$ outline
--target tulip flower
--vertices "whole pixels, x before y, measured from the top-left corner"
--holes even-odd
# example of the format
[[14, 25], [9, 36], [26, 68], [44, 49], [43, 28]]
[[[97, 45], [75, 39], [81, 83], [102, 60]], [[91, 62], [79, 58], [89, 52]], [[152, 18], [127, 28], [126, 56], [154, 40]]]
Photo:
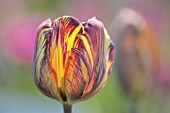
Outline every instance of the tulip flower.
[[71, 113], [71, 105], [76, 102], [88, 99], [98, 92], [106, 83], [112, 69], [114, 47], [106, 30], [102, 22], [98, 21], [96, 18], [92, 18], [85, 22], [80, 22], [76, 19], [72, 17], [68, 16], [64, 16], [59, 18], [52, 21], [48, 19], [41, 24], [38, 29], [36, 38], [34, 58], [33, 61], [33, 66], [34, 76], [35, 82], [40, 91], [47, 96], [57, 100], [63, 103], [65, 113]]
[[[138, 99], [145, 94], [152, 88], [154, 81], [155, 77], [158, 75], [159, 69], [159, 51], [157, 42], [152, 30], [146, 20], [139, 14], [133, 10], [131, 9], [124, 9], [117, 17], [111, 27], [113, 31], [112, 36], [114, 41], [115, 41], [117, 49], [116, 50], [117, 57], [115, 64], [117, 71], [118, 77], [123, 88], [125, 93], [134, 101], [140, 100]], [[136, 111], [132, 111], [132, 113], [134, 112]]]

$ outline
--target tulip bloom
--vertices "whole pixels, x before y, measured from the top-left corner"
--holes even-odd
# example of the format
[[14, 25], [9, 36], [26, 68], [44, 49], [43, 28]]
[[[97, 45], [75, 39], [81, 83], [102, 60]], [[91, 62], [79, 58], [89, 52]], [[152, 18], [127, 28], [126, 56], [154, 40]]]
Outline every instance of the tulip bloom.
[[118, 56], [115, 64], [117, 69], [117, 73], [120, 81], [126, 94], [134, 100], [136, 101], [137, 100], [151, 89], [154, 83], [155, 79], [159, 72], [159, 48], [155, 37], [152, 30], [149, 26], [149, 25], [142, 16], [133, 10], [129, 9], [124, 9], [118, 16], [114, 22], [114, 28], [112, 28], [113, 32], [112, 36], [114, 41], [115, 41], [117, 49], [117, 56]]
[[122, 88], [124, 92], [131, 100], [130, 102], [131, 106], [130, 113], [137, 113], [137, 109], [136, 104], [140, 97], [144, 96], [148, 91], [152, 89], [152, 87], [154, 84], [155, 80], [154, 80], [158, 74], [159, 66], [159, 51], [157, 42], [152, 30], [149, 26], [148, 24], [142, 16], [133, 10], [131, 9], [124, 9], [117, 17], [113, 24], [111, 24], [115, 26], [111, 26], [113, 32], [112, 37], [116, 44], [117, 49], [116, 47], [117, 53], [116, 51], [117, 58], [115, 64], [117, 71], [118, 77], [122, 86]]
[[36, 38], [35, 51], [33, 63], [34, 75], [35, 82], [40, 91], [46, 95], [61, 102], [62, 103], [67, 105], [71, 105], [78, 101], [84, 100], [89, 98], [99, 91], [106, 83], [112, 69], [114, 47], [107, 32], [102, 23], [95, 18], [92, 18], [85, 22], [80, 23], [79, 21], [72, 17], [64, 16], [52, 21], [48, 19], [39, 26]]

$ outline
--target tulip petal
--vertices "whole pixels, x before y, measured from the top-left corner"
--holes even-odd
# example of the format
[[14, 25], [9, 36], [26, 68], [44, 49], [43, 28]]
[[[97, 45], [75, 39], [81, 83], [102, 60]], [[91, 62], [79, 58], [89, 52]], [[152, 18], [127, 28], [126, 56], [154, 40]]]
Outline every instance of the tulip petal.
[[52, 98], [59, 100], [62, 100], [58, 97], [60, 97], [58, 93], [57, 87], [56, 82], [57, 84], [56, 75], [54, 71], [50, 69], [50, 67], [48, 63], [47, 56], [47, 52], [48, 54], [47, 48], [49, 45], [50, 34], [51, 28], [51, 20], [49, 19], [47, 20], [39, 26], [39, 27], [36, 40], [36, 44], [37, 44], [35, 48], [34, 61], [33, 65], [34, 71], [34, 76], [35, 74], [34, 78], [37, 86], [43, 93]]
[[69, 101], [75, 100], [80, 98], [83, 93], [85, 86], [89, 80], [88, 76], [84, 76], [84, 74], [88, 75], [88, 73], [87, 64], [85, 67], [84, 61], [83, 63], [84, 58], [82, 58], [80, 50], [74, 49], [72, 51], [71, 57], [70, 55], [65, 71], [66, 69], [65, 78], [65, 90], [68, 96]]
[[105, 84], [112, 69], [114, 45], [112, 44], [109, 36], [103, 24], [95, 18], [90, 19], [86, 22], [81, 23], [73, 17], [65, 16], [57, 19], [52, 22], [49, 20], [45, 21], [39, 28], [37, 35], [35, 51], [34, 56], [34, 70], [35, 80], [37, 85], [42, 92], [48, 96], [57, 100], [64, 103], [71, 104], [77, 101], [83, 100], [88, 98], [92, 96], [100, 90]]
[[[106, 82], [108, 77], [107, 74], [110, 74], [110, 72], [112, 68], [111, 66], [113, 62], [113, 55], [112, 55], [114, 48], [113, 44], [111, 44], [110, 38], [102, 23], [97, 20], [93, 18], [93, 19], [88, 21], [87, 23], [83, 23], [83, 27], [81, 31], [77, 34], [76, 41], [77, 46], [74, 46], [72, 49], [71, 54], [67, 62], [65, 69], [65, 80], [64, 84], [67, 97], [68, 101], [75, 101], [81, 98], [82, 100], [89, 97], [93, 95], [103, 87]], [[107, 55], [105, 60], [104, 58], [103, 60], [105, 54]]]
[[[66, 65], [71, 54], [71, 50], [76, 39], [76, 36], [81, 29], [82, 28], [82, 24], [75, 19], [71, 17], [63, 17], [56, 20], [54, 20], [52, 27], [53, 28], [52, 33], [52, 37], [50, 41], [49, 54], [49, 61], [50, 66], [55, 72], [57, 76], [56, 76], [58, 83], [57, 81], [57, 86], [60, 91], [60, 95], [62, 96], [63, 101], [67, 101], [67, 98], [65, 92], [64, 80], [65, 74], [66, 73], [65, 69], [67, 65]], [[70, 78], [73, 78], [71, 77], [73, 76], [69, 75]]]
[[[79, 51], [78, 55], [81, 56], [80, 59], [82, 59], [80, 64], [83, 72], [82, 71], [83, 76], [87, 76], [86, 79], [82, 78], [84, 82], [85, 81], [86, 81], [86, 85], [84, 86], [85, 85], [81, 86], [84, 87], [84, 90], [81, 97], [82, 99], [82, 100], [89, 97], [90, 96], [94, 95], [97, 92], [104, 86], [106, 82], [108, 77], [107, 75], [110, 75], [110, 72], [112, 68], [113, 58], [112, 59], [113, 55], [114, 45], [111, 43], [110, 38], [105, 29], [103, 24], [101, 22], [94, 18], [93, 18], [89, 20], [88, 21], [87, 23], [83, 23], [84, 29], [84, 33], [81, 33], [77, 36], [81, 39], [82, 43], [80, 49], [81, 47], [81, 51]], [[105, 57], [104, 55], [106, 55], [106, 59]], [[88, 72], [84, 71], [87, 70]]]
[[[93, 69], [95, 82], [94, 81], [93, 89], [91, 89], [93, 95], [94, 92], [94, 94], [100, 89], [100, 85], [102, 87], [104, 85], [104, 81], [107, 81], [108, 75], [107, 77], [108, 71], [108, 69], [106, 69], [111, 67], [110, 66], [109, 62], [111, 62], [113, 62], [113, 59], [111, 59], [111, 61], [107, 58], [111, 56], [106, 56], [106, 57], [103, 55], [108, 55], [109, 51], [113, 49], [114, 48], [113, 45], [109, 45], [111, 44], [110, 38], [105, 29], [103, 24], [99, 21], [94, 18], [91, 19], [86, 22], [89, 24], [89, 25], [85, 31], [87, 32], [87, 34], [91, 36], [93, 43], [92, 49], [94, 52], [93, 51], [93, 56], [95, 60], [94, 62], [95, 66]], [[104, 67], [108, 67], [106, 68]]]

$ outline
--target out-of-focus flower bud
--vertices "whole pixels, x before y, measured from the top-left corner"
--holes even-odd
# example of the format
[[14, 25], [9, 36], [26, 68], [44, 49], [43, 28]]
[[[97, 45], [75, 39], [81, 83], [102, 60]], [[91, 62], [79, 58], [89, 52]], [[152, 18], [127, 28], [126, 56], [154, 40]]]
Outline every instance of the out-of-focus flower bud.
[[149, 26], [149, 25], [140, 14], [130, 9], [124, 9], [119, 14], [114, 22], [111, 27], [111, 34], [116, 45], [116, 61], [115, 63], [117, 71], [118, 77], [123, 88], [126, 94], [128, 95], [134, 100], [138, 99], [140, 97], [150, 89], [153, 84], [155, 80], [154, 80], [157, 75], [159, 71], [159, 54], [157, 42], [152, 30]]
[[63, 103], [72, 105], [70, 104], [75, 103], [73, 102], [84, 100], [89, 98], [99, 91], [106, 83], [112, 69], [114, 47], [106, 30], [102, 22], [98, 21], [96, 18], [92, 18], [85, 22], [80, 22], [74, 18], [69, 16], [64, 16], [59, 18], [52, 21], [48, 19], [41, 24], [38, 29], [36, 38], [35, 51], [33, 62], [33, 66], [34, 76], [35, 82], [40, 91], [46, 95]]

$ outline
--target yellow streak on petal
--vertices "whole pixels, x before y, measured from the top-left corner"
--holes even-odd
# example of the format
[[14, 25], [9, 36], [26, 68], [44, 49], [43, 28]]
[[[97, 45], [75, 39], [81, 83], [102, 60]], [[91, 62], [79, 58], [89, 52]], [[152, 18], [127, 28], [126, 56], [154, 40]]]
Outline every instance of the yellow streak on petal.
[[49, 30], [49, 28], [45, 28], [41, 30], [38, 35], [38, 40], [37, 38], [38, 42], [38, 47], [42, 47], [37, 49], [40, 50], [41, 50], [43, 46], [45, 38], [45, 33], [44, 32]]
[[67, 44], [67, 50], [68, 54], [66, 56], [65, 63], [65, 65], [67, 61], [69, 56], [71, 55], [71, 51], [70, 50], [72, 49], [74, 41], [78, 33], [83, 26], [81, 25], [83, 24], [79, 24], [79, 26], [77, 26], [70, 36], [71, 37], [68, 37], [69, 31], [68, 34], [65, 35], [65, 39]]
[[94, 63], [93, 62], [92, 50], [91, 52], [90, 44], [88, 42], [86, 37], [82, 35], [79, 36], [83, 42], [88, 53], [90, 58], [90, 61], [93, 68]]
[[84, 95], [87, 91], [85, 90], [87, 90], [89, 78], [87, 67], [85, 65], [82, 59], [80, 59], [80, 61], [81, 65], [80, 63], [82, 70], [81, 68], [82, 74], [82, 76], [86, 83], [85, 89], [83, 93]]
[[67, 61], [69, 56], [71, 55], [71, 49], [73, 48], [73, 44], [76, 37], [81, 28], [83, 28], [82, 24], [79, 24], [75, 29], [70, 36], [71, 37], [68, 37], [69, 31], [68, 34], [65, 35], [65, 39], [67, 44], [67, 50], [68, 54], [66, 56], [65, 61], [65, 65]]
[[[105, 50], [106, 54], [105, 52], [106, 56], [106, 73], [104, 74], [108, 74], [109, 69], [111, 65], [112, 65], [114, 61], [113, 62], [109, 61], [109, 53], [110, 49], [108, 49], [110, 44], [110, 36], [108, 34], [106, 29], [104, 27], [105, 38], [106, 36], [105, 45]], [[106, 75], [105, 77], [107, 77]]]
[[[67, 44], [68, 43], [67, 49], [68, 55], [67, 53], [66, 58], [65, 62], [67, 62], [68, 58], [71, 54], [71, 49], [73, 48], [74, 44], [73, 44], [78, 33], [83, 26], [81, 25], [83, 24], [79, 24], [74, 30], [70, 36], [71, 37], [67, 38], [68, 40]], [[70, 79], [71, 81], [73, 76], [72, 75], [68, 75], [70, 76]]]
[[62, 83], [64, 82], [62, 82], [64, 75], [63, 60], [63, 54], [61, 46], [61, 40], [62, 39], [58, 38], [58, 43], [56, 47], [55, 41], [56, 43], [56, 38], [53, 42], [52, 47], [54, 50], [52, 50], [52, 54], [53, 52], [51, 60], [51, 64], [54, 70], [56, 70], [57, 75], [55, 76], [57, 76], [58, 86], [58, 87], [62, 87]]
[[[45, 48], [42, 47], [44, 46], [46, 41], [44, 32], [49, 29], [47, 28], [45, 29], [44, 29], [41, 31], [40, 32], [38, 36], [38, 42], [37, 49], [38, 47], [36, 55], [37, 65], [36, 67], [37, 69], [36, 68], [37, 72], [36, 73], [39, 73], [40, 72], [41, 64], [40, 65], [42, 58], [43, 60]], [[38, 75], [37, 79], [38, 77], [38, 82], [40, 77], [39, 76], [39, 75], [37, 74]]]
[[[58, 41], [57, 48], [55, 44], [51, 44], [54, 45], [51, 47], [55, 48], [53, 52], [52, 50], [53, 55], [51, 60], [52, 62], [52, 66], [56, 71], [57, 69], [57, 74], [58, 74], [57, 78], [58, 82], [58, 87], [62, 87], [64, 83], [63, 79], [64, 77], [65, 69], [64, 71], [63, 56], [63, 51], [61, 47], [62, 47], [61, 39], [62, 38], [58, 37]], [[82, 25], [81, 23], [79, 26], [75, 28], [75, 29], [72, 33], [68, 39], [68, 34], [65, 35], [65, 39], [66, 39], [68, 44], [67, 49], [68, 55], [67, 53], [65, 63], [67, 62], [68, 58], [71, 54], [71, 50], [73, 46], [74, 41], [78, 33], [83, 26]], [[57, 41], [52, 41], [55, 42]]]
[[105, 36], [107, 40], [110, 40], [110, 37], [105, 27], [104, 30]]
[[[62, 81], [64, 76], [64, 72], [63, 61], [63, 55], [61, 45], [61, 41], [59, 40], [61, 40], [59, 37], [58, 42], [58, 48], [57, 46], [58, 53], [58, 57], [57, 55], [58, 59], [57, 58], [58, 62], [58, 66], [57, 64], [58, 69], [57, 69], [59, 74], [58, 79], [59, 83], [58, 81], [58, 87], [61, 87], [63, 82]], [[55, 58], [55, 57], [54, 56], [54, 58]]]
[[83, 24], [79, 24], [79, 26], [77, 26], [70, 36], [69, 38], [68, 36], [68, 44], [67, 51], [70, 51], [73, 46], [74, 41], [78, 33], [83, 26], [81, 25]]
[[104, 32], [106, 39], [105, 37], [105, 42], [104, 46], [105, 44], [104, 51], [105, 56], [106, 54], [105, 63], [106, 69], [105, 74], [102, 80], [102, 81], [99, 86], [96, 90], [96, 92], [99, 88], [103, 87], [101, 86], [104, 85], [105, 82], [108, 78], [108, 72], [111, 66], [114, 62], [115, 61], [109, 61], [109, 54], [110, 48], [109, 50], [110, 42], [110, 37], [106, 29], [104, 27]]
[[[42, 60], [44, 55], [42, 54], [40, 55], [39, 56], [37, 60], [36, 70], [37, 72], [35, 73], [40, 73], [41, 64], [41, 60]], [[37, 74], [38, 78], [37, 76], [39, 82], [40, 78], [40, 74]], [[43, 49], [43, 51], [44, 51], [44, 50]]]

